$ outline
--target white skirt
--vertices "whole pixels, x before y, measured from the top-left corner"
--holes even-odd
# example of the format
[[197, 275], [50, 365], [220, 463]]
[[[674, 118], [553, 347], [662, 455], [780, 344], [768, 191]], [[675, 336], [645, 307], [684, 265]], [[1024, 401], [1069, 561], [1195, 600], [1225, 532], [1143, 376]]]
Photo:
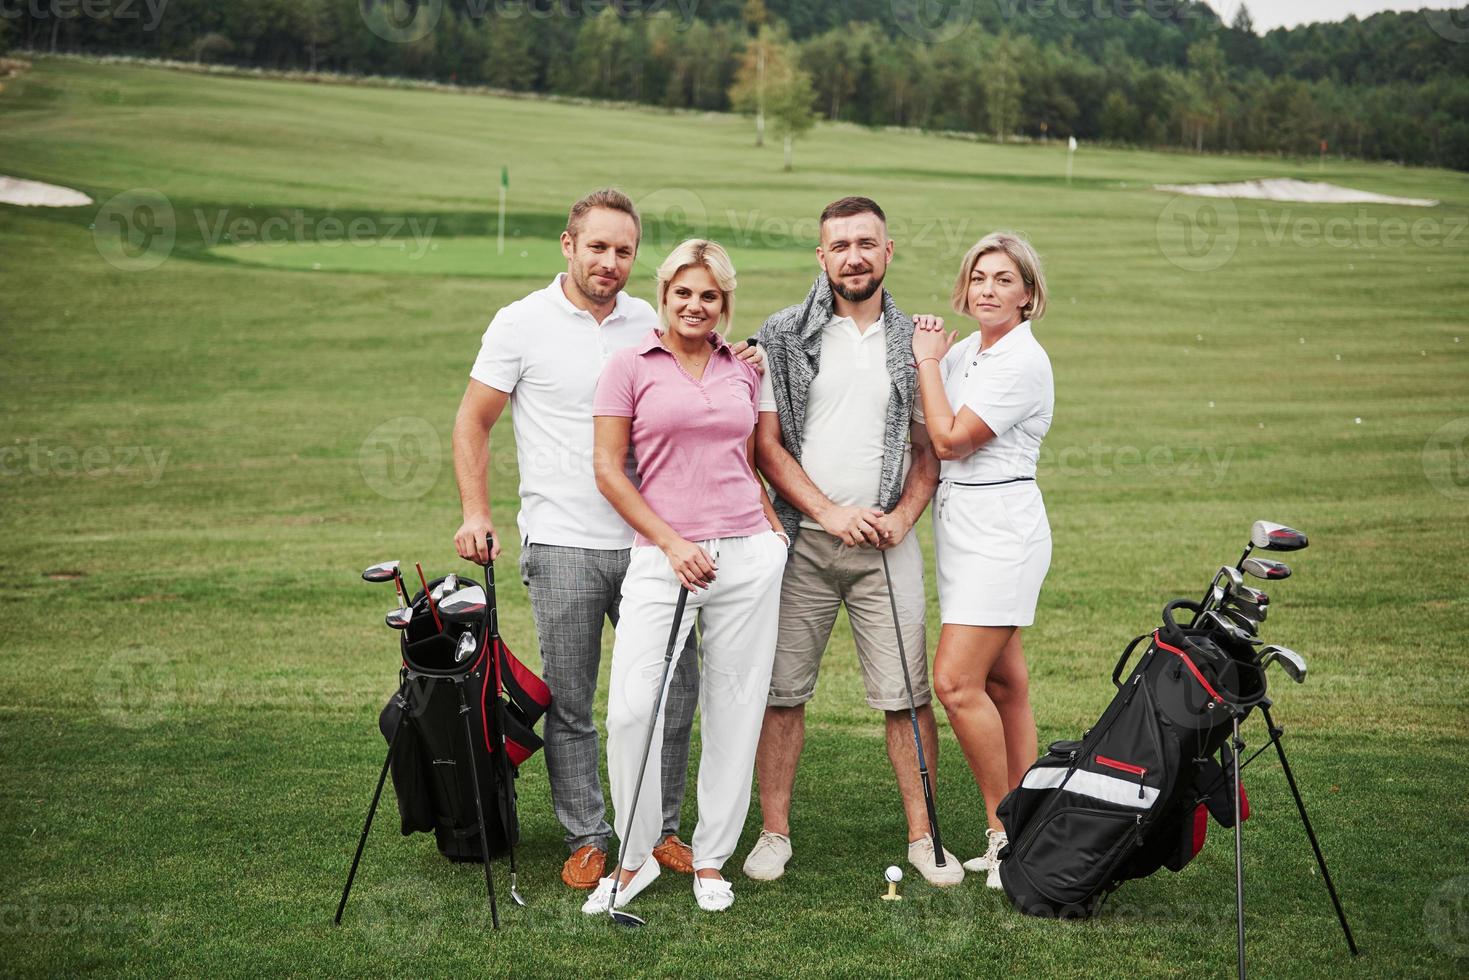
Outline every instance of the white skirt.
[[938, 487], [934, 516], [936, 573], [942, 624], [1022, 627], [1032, 625], [1040, 589], [1049, 567], [1053, 544], [1042, 495], [1035, 481], [1026, 481], [993, 486], [965, 486], [946, 481]]

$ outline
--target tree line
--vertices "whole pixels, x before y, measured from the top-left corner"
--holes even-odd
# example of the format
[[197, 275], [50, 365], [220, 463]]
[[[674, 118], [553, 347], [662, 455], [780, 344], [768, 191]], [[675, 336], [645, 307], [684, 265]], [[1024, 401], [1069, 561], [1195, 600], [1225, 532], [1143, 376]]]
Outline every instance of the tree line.
[[1469, 13], [1389, 13], [1256, 35], [1244, 7], [1225, 25], [1208, 5], [1187, 0], [951, 0], [948, 6], [928, 0], [0, 0], [0, 44], [34, 50], [118, 53], [279, 69], [399, 76], [681, 108], [747, 111], [789, 143], [816, 118], [972, 133], [995, 139], [1077, 139], [1208, 152], [1260, 152], [1296, 156], [1322, 153], [1469, 169], [1469, 42]]

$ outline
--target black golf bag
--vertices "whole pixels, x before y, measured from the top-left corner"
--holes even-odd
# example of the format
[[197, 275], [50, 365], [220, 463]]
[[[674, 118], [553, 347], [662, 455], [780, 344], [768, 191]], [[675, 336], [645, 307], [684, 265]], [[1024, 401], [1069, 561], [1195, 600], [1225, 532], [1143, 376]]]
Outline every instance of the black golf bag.
[[[1265, 679], [1249, 645], [1220, 631], [1179, 626], [1174, 617], [1177, 610], [1199, 611], [1198, 603], [1177, 599], [1164, 607], [1162, 628], [1132, 640], [1112, 672], [1117, 693], [1096, 724], [1078, 741], [1054, 742], [997, 809], [1010, 843], [1000, 851], [1000, 878], [1007, 896], [1022, 913], [1051, 917], [1089, 917], [1098, 911], [1103, 900], [1126, 880], [1148, 876], [1163, 866], [1179, 872], [1201, 849], [1210, 812], [1223, 826], [1234, 826], [1234, 812], [1228, 777], [1231, 727], [1265, 698]], [[1120, 676], [1134, 650], [1147, 638], [1149, 646], [1125, 682]]]
[[[514, 782], [520, 765], [543, 745], [533, 728], [550, 703], [548, 687], [513, 656], [490, 624], [436, 626], [422, 591], [414, 598], [411, 624], [402, 632], [400, 686], [380, 715], [379, 728], [391, 747], [391, 772], [403, 833], [433, 832], [440, 852], [451, 861], [483, 861], [485, 849], [479, 836], [473, 773], [477, 773], [491, 858], [503, 855], [520, 841]], [[462, 661], [455, 661], [460, 637], [468, 631], [476, 636], [476, 649]], [[470, 765], [461, 708], [466, 706], [475, 759]], [[461, 586], [479, 584], [461, 576]], [[500, 749], [502, 730], [506, 750], [502, 759]]]

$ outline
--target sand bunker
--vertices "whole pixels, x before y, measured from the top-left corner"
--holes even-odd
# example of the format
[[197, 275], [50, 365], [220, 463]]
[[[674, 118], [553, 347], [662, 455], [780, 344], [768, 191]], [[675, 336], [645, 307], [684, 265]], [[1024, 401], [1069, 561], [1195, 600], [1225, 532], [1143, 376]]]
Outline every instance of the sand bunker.
[[92, 204], [93, 200], [87, 194], [65, 187], [0, 175], [0, 203], [22, 206], [73, 207]]
[[1324, 182], [1312, 182], [1283, 178], [1232, 183], [1184, 185], [1155, 185], [1156, 190], [1203, 197], [1256, 199], [1285, 202], [1326, 203], [1365, 203], [1425, 207], [1437, 206], [1437, 200], [1388, 196], [1344, 187]]

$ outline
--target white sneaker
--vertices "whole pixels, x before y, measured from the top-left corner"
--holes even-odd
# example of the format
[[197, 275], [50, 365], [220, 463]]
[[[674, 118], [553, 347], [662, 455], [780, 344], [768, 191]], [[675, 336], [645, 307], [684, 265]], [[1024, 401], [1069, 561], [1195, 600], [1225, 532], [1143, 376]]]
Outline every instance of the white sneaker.
[[999, 865], [998, 851], [1008, 843], [1008, 838], [1005, 831], [986, 828], [987, 849], [984, 855], [965, 861], [963, 866], [966, 870], [974, 872], [989, 871]]
[[927, 834], [908, 844], [908, 862], [918, 870], [929, 883], [941, 887], [956, 885], [962, 882], [964, 875], [964, 868], [956, 857], [946, 849], [942, 850], [945, 861], [943, 867], [938, 866], [931, 836]]
[[734, 902], [732, 885], [729, 881], [721, 879], [706, 879], [695, 873], [693, 880], [693, 889], [698, 906], [704, 911], [717, 912], [727, 910]]
[[745, 859], [742, 870], [747, 877], [758, 880], [776, 880], [783, 875], [786, 865], [792, 857], [792, 845], [789, 837], [770, 831], [762, 830], [756, 843]]
[[986, 879], [986, 887], [990, 889], [1003, 890], [1003, 885], [1000, 876], [1000, 864], [1003, 862], [996, 862], [994, 866], [989, 869]]
[[[632, 880], [617, 889], [616, 908], [621, 909], [625, 906], [659, 876], [660, 870], [658, 862], [650, 857], [638, 870]], [[605, 914], [609, 911], [616, 872], [614, 868], [614, 875], [599, 879], [596, 888], [583, 904], [582, 913], [589, 915]]]

